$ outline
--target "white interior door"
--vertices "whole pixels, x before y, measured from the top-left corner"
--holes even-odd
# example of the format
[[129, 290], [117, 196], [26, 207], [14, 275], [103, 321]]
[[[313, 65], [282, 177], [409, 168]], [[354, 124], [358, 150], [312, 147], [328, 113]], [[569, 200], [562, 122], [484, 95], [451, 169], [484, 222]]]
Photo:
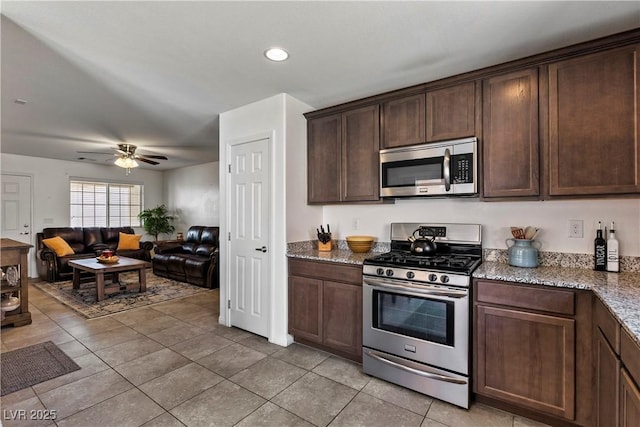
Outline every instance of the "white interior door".
[[[0, 178], [0, 234], [2, 238], [7, 238], [30, 244], [34, 244], [33, 240], [31, 222], [31, 209], [32, 204], [31, 187], [31, 177], [27, 176], [6, 174], [2, 174]], [[29, 277], [36, 277], [33, 254], [29, 260]], [[30, 254], [36, 253], [32, 248]]]
[[230, 207], [229, 226], [230, 233], [229, 250], [229, 294], [230, 324], [265, 337], [269, 336], [270, 305], [269, 300], [271, 287], [270, 276], [269, 228], [270, 172], [269, 138], [229, 146], [229, 158], [230, 167], [229, 172]]
[[0, 230], [3, 238], [8, 238], [26, 243], [31, 243], [31, 177], [27, 176], [1, 174], [1, 221]]

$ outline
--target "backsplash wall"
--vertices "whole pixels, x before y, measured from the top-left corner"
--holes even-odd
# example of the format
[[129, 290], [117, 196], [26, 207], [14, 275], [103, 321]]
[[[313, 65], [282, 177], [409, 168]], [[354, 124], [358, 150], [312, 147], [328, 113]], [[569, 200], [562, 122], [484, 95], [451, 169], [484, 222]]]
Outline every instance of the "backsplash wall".
[[[478, 223], [483, 225], [483, 248], [505, 249], [505, 239], [511, 237], [509, 227], [530, 225], [541, 229], [536, 239], [542, 243], [542, 251], [573, 253], [592, 253], [598, 220], [608, 226], [612, 220], [616, 222], [616, 232], [620, 245], [620, 251], [622, 256], [640, 256], [640, 199], [617, 199], [515, 202], [482, 202], [477, 199], [454, 199], [397, 199], [395, 204], [365, 205], [328, 205], [323, 208], [324, 223], [329, 223], [336, 239], [344, 239], [346, 235], [365, 234], [374, 236], [380, 241], [389, 241], [389, 224], [393, 222], [443, 222]], [[583, 238], [569, 238], [569, 220], [583, 220], [584, 227]], [[315, 224], [310, 224], [309, 234], [311, 239], [315, 239]]]

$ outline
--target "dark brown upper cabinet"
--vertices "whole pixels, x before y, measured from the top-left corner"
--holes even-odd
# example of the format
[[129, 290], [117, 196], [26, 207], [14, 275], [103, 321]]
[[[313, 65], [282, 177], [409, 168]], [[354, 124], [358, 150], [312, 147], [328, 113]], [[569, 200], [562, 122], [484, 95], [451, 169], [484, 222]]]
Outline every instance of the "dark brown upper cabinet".
[[379, 106], [376, 104], [346, 111], [342, 113], [308, 119], [308, 203], [313, 204], [371, 201], [379, 201]]
[[426, 141], [430, 142], [472, 136], [476, 136], [476, 105], [479, 101], [479, 94], [476, 90], [476, 82], [470, 82], [426, 92]]
[[483, 81], [483, 138], [483, 198], [510, 198], [515, 197], [540, 198], [539, 172], [538, 69], [532, 68], [489, 78]]
[[339, 201], [341, 192], [340, 185], [341, 166], [342, 114], [334, 114], [327, 116], [308, 120], [308, 203], [329, 203]]
[[426, 98], [425, 93], [417, 94], [387, 101], [383, 103], [382, 110], [381, 125], [382, 133], [381, 148], [391, 148], [424, 143], [426, 141], [425, 137], [426, 127], [425, 123], [426, 117]]
[[549, 116], [548, 167], [549, 196], [565, 196], [631, 194], [640, 192], [640, 135], [639, 131], [640, 77], [638, 51], [640, 44], [627, 46], [550, 63], [548, 68], [548, 112]]

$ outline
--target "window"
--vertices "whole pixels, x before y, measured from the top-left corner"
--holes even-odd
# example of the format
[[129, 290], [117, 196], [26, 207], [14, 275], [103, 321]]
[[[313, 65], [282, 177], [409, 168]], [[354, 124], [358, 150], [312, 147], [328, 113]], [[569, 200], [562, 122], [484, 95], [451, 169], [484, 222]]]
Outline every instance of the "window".
[[102, 182], [80, 181], [70, 181], [70, 226], [75, 227], [122, 227], [126, 226], [137, 227], [141, 226], [140, 221], [137, 216], [142, 209], [143, 191], [143, 186], [136, 184], [122, 184]]

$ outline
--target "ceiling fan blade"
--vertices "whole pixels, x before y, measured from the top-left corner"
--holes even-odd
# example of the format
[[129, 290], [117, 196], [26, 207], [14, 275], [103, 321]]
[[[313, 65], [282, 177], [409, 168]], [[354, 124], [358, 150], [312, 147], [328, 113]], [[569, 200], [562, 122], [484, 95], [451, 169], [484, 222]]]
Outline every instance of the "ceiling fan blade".
[[168, 160], [168, 157], [161, 155], [149, 155], [145, 154], [144, 157], [152, 159], [167, 160]]
[[91, 151], [76, 151], [76, 153], [81, 154], [101, 154], [108, 155], [112, 154], [111, 152], [107, 152]]
[[136, 156], [135, 159], [143, 162], [146, 163], [153, 165], [158, 165], [161, 163], [151, 160], [147, 159], [143, 157]]

